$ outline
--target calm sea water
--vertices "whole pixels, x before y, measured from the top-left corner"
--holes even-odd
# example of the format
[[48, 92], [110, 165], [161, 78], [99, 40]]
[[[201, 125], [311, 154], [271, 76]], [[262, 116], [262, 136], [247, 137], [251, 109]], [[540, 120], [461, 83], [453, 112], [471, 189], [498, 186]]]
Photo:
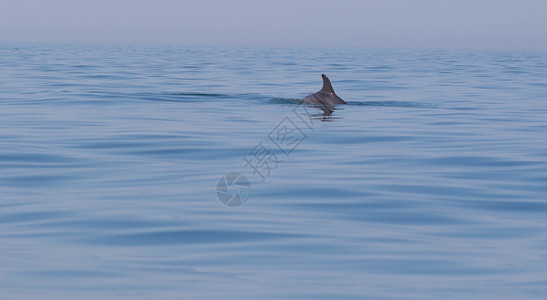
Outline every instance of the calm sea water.
[[[349, 299], [546, 299], [547, 291], [547, 53], [541, 52], [185, 47], [2, 44], [0, 48], [0, 299]], [[338, 95], [350, 103], [329, 114], [294, 101], [322, 88], [320, 73], [328, 74]], [[224, 206], [218, 195], [239, 195], [247, 203], [236, 207]], [[225, 185], [224, 174], [243, 174], [250, 186], [241, 181]]]

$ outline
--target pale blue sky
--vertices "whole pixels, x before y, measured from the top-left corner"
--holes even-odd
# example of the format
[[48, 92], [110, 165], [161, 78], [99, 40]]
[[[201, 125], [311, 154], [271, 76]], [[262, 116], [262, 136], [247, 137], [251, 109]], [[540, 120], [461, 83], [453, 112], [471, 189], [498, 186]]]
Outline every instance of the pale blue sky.
[[543, 49], [547, 51], [547, 0], [449, 0], [399, 0], [369, 1], [347, 0], [270, 0], [266, 1], [234, 0], [219, 1], [205, 0], [187, 1], [159, 0], [0, 0], [0, 41], [49, 42], [151, 43], [193, 45], [217, 45], [312, 46], [347, 46], [393, 48]]

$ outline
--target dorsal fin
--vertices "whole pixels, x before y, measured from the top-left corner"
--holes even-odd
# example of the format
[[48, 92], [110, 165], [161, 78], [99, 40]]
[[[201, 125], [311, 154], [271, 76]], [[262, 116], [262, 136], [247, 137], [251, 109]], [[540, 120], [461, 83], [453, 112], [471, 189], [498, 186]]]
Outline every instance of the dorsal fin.
[[323, 86], [321, 90], [322, 91], [332, 93], [334, 93], [334, 91], [330, 81], [328, 77], [324, 74], [322, 74], [323, 82]]

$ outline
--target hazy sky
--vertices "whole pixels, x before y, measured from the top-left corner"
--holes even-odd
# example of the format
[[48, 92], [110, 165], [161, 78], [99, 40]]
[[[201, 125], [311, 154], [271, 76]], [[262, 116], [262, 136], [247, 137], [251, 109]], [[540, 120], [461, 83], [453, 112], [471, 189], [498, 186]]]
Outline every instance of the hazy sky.
[[0, 0], [0, 41], [135, 43], [206, 45], [220, 44], [282, 46], [344, 46], [404, 48], [534, 49], [547, 50], [547, 0], [385, 0], [381, 1], [349, 0], [266, 0], [215, 0], [176, 1], [169, 0]]

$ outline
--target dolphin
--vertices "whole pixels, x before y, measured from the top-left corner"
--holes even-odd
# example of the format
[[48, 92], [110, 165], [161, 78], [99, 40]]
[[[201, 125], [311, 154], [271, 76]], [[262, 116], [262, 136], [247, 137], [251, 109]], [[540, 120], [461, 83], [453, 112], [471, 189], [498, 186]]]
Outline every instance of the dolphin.
[[323, 86], [321, 90], [313, 94], [309, 95], [301, 100], [307, 103], [318, 104], [324, 106], [333, 106], [336, 104], [347, 104], [345, 101], [336, 95], [329, 79], [325, 74], [322, 74], [323, 82]]

